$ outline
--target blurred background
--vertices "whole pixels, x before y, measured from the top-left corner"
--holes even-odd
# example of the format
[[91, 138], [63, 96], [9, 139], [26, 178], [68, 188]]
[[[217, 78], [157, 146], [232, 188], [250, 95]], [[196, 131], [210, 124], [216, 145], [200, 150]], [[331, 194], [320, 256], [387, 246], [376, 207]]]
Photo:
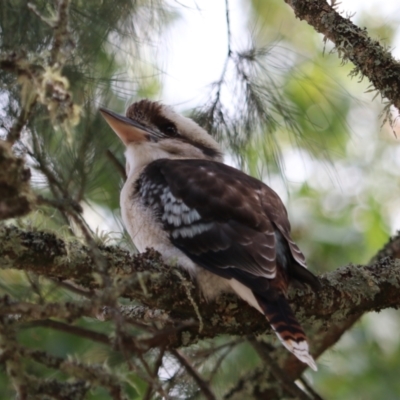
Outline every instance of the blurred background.
[[[225, 1], [219, 0], [140, 0], [91, 1], [71, 0], [70, 25], [73, 42], [62, 72], [68, 79], [74, 103], [81, 107], [80, 121], [75, 127], [52, 114], [43, 106], [25, 131], [21, 144], [15, 146], [17, 152], [24, 154], [32, 171], [32, 183], [35, 190], [49, 197], [54, 196], [43, 166], [48, 165], [59, 184], [82, 204], [87, 222], [102, 240], [134, 249], [124, 233], [119, 211], [119, 191], [123, 183], [115, 161], [123, 162], [123, 147], [99, 115], [98, 106], [104, 106], [122, 114], [130, 103], [143, 98], [159, 100], [196, 119], [222, 142], [228, 164], [239, 167], [268, 184], [281, 196], [288, 209], [295, 239], [306, 256], [311, 270], [321, 274], [347, 264], [366, 264], [400, 227], [400, 150], [398, 116], [371, 88], [368, 80], [352, 74], [353, 65], [343, 64], [331, 44], [304, 22], [295, 19], [293, 12], [282, 0], [228, 0], [229, 28]], [[320, 395], [328, 399], [400, 399], [400, 313], [393, 309], [364, 316], [340, 341], [319, 360], [319, 372], [306, 374]], [[0, 7], [0, 47], [1, 51], [24, 50], [32, 59], [38, 54], [45, 55], [52, 37], [51, 29], [19, 0], [2, 0]], [[395, 57], [400, 55], [400, 5], [397, 1], [345, 0], [337, 8], [360, 27], [366, 27], [369, 35], [391, 50]], [[51, 332], [45, 331], [35, 336], [28, 332], [21, 334], [21, 340], [63, 354], [78, 350], [82, 357], [98, 362], [109, 360], [118, 364], [112, 355], [100, 351], [92, 344], [72, 338], [60, 338]], [[30, 92], [22, 82], [17, 86], [13, 75], [0, 70], [0, 134], [5, 135]], [[256, 365], [254, 353], [243, 344], [231, 351], [220, 366], [218, 385], [221, 394], [246, 369]], [[56, 230], [68, 237], [70, 233], [62, 216], [45, 207], [16, 222], [23, 226]], [[34, 298], [38, 293], [26, 294], [27, 277], [19, 272], [2, 272], [1, 292], [22, 298]], [[52, 15], [53, 2], [34, 0], [34, 4], [43, 15]], [[142, 381], [132, 376], [132, 398], [140, 398]], [[44, 297], [73, 295], [53, 292], [50, 285]], [[103, 398], [99, 391], [92, 398]], [[8, 385], [2, 375], [2, 386]]]

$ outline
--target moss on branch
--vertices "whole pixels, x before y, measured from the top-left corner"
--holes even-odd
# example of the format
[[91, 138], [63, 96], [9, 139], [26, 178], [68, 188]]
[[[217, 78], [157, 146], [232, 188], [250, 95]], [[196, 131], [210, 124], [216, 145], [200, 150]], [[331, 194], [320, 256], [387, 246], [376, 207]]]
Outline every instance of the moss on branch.
[[30, 170], [25, 168], [23, 160], [14, 156], [12, 153], [10, 144], [0, 140], [0, 220], [21, 216], [29, 213], [32, 209], [33, 202], [35, 197], [31, 191], [29, 183], [30, 175]]
[[[264, 318], [260, 318], [259, 313], [232, 295], [223, 295], [215, 302], [209, 303], [205, 302], [187, 276], [182, 280], [175, 272], [175, 268], [163, 264], [158, 253], [151, 251], [136, 256], [117, 247], [104, 247], [99, 248], [110, 268], [109, 273], [114, 279], [113, 288], [105, 289], [116, 291], [122, 296], [139, 301], [151, 309], [165, 310], [171, 319], [179, 321], [198, 321], [198, 316], [192, 302], [200, 305], [200, 312], [204, 326], [200, 333], [198, 325], [186, 328], [184, 333], [170, 339], [170, 344], [176, 346], [186, 345], [194, 342], [201, 338], [214, 337], [219, 334], [251, 335], [266, 332], [269, 328]], [[323, 288], [318, 294], [308, 290], [290, 291], [290, 301], [300, 321], [310, 329], [321, 329], [329, 331], [330, 326], [344, 321], [350, 317], [368, 311], [400, 306], [400, 260], [385, 259], [368, 266], [346, 266], [322, 276]], [[95, 270], [88, 247], [75, 240], [67, 242], [48, 232], [26, 231], [3, 225], [0, 229], [0, 250], [1, 268], [30, 271], [46, 277], [72, 281], [89, 289], [99, 288], [99, 282], [96, 278]], [[318, 339], [314, 343], [318, 347]]]

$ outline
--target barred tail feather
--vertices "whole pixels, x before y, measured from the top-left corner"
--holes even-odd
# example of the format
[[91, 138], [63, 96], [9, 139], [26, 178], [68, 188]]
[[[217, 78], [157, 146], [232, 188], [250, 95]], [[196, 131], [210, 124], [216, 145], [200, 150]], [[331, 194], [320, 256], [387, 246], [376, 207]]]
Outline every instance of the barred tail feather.
[[317, 366], [313, 358], [310, 354], [306, 336], [302, 328], [297, 320], [286, 299], [282, 294], [272, 300], [268, 299], [268, 300], [258, 295], [255, 296], [266, 317], [277, 336], [284, 346], [291, 352], [301, 361], [307, 364], [315, 371], [317, 371]]

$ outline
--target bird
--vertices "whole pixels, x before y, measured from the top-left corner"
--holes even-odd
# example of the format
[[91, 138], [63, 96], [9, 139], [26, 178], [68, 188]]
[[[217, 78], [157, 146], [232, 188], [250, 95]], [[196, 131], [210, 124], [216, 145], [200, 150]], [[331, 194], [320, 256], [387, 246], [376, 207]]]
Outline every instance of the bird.
[[263, 182], [223, 163], [223, 153], [216, 140], [193, 120], [175, 112], [172, 108], [159, 102], [143, 99], [132, 104], [127, 108], [125, 116], [101, 107], [100, 112], [108, 124], [125, 145], [126, 173], [127, 178], [120, 193], [121, 216], [125, 227], [138, 251], [143, 252], [148, 248], [153, 248], [159, 252], [165, 262], [177, 265], [187, 271], [197, 283], [206, 299], [210, 301], [223, 292], [233, 292], [264, 315], [282, 344], [301, 361], [316, 371], [317, 366], [311, 354], [305, 333], [296, 318], [287, 300], [288, 286], [292, 284], [308, 285], [317, 292], [321, 286], [320, 279], [307, 269], [305, 257], [290, 235], [291, 228], [286, 209], [279, 196]]

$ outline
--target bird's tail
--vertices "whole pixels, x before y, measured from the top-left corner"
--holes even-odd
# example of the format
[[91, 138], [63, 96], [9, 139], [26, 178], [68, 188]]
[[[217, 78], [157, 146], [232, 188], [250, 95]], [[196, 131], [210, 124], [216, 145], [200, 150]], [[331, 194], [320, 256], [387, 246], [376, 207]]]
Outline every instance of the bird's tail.
[[313, 358], [310, 354], [306, 336], [302, 328], [297, 320], [286, 299], [282, 293], [271, 299], [264, 298], [259, 295], [255, 295], [258, 302], [266, 317], [282, 344], [301, 361], [309, 365], [313, 370], [317, 371], [317, 366]]

